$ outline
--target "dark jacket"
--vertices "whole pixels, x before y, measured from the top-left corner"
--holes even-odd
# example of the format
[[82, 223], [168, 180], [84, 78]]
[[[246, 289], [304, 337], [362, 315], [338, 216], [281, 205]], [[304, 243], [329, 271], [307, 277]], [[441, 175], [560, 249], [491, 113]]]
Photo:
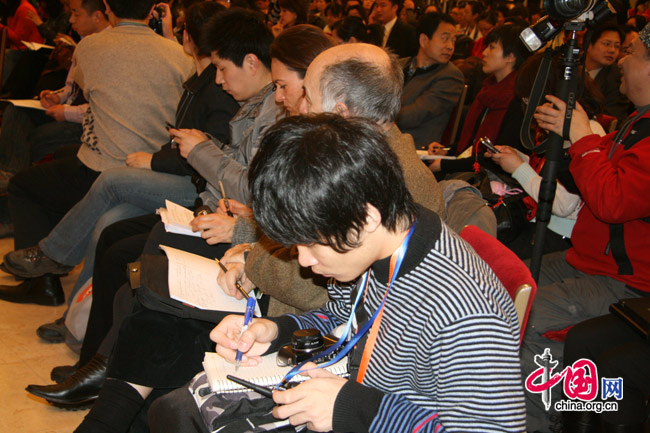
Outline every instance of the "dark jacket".
[[620, 93], [621, 75], [618, 66], [616, 64], [603, 67], [596, 76], [594, 81], [603, 94], [604, 98], [603, 113], [616, 117], [621, 125], [625, 122], [631, 110], [631, 104], [627, 97]]
[[[239, 104], [229, 95], [222, 90], [215, 82], [216, 70], [214, 66], [210, 65], [199, 76], [195, 74], [184, 83], [184, 92], [177, 107], [175, 127], [187, 129], [196, 129], [216, 137], [224, 143], [229, 143], [229, 122], [239, 108]], [[179, 175], [197, 175], [195, 171], [180, 154], [178, 148], [172, 148], [171, 143], [167, 143], [157, 152], [153, 156], [151, 164], [151, 170]]]
[[393, 27], [386, 43], [386, 48], [390, 49], [399, 57], [409, 57], [417, 54], [419, 47], [418, 39], [416, 33], [415, 28], [407, 24], [402, 23], [398, 18]]
[[457, 67], [451, 63], [432, 65], [426, 68], [416, 68], [415, 57], [406, 64], [405, 70], [405, 84], [401, 100], [402, 106], [397, 118], [397, 123], [402, 132], [412, 135], [417, 149], [434, 141], [439, 142], [447, 126], [451, 114], [458, 101], [463, 88], [464, 80], [463, 75]]

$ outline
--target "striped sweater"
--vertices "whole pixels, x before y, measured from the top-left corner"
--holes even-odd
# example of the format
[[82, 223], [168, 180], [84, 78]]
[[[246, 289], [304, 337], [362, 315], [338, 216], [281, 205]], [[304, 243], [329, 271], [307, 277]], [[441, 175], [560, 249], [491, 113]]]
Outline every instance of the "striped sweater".
[[[417, 225], [399, 273], [387, 298], [377, 341], [362, 385], [350, 380], [342, 389], [335, 403], [333, 425], [335, 431], [408, 432], [520, 432], [525, 431], [525, 405], [520, 376], [518, 320], [511, 299], [494, 274], [467, 244], [442, 223], [434, 213], [420, 207]], [[298, 316], [286, 316], [275, 319], [281, 331], [275, 345], [290, 339], [291, 333], [298, 328], [317, 328], [325, 334], [348, 319], [351, 308], [351, 288], [331, 284], [328, 288], [331, 300], [320, 309]], [[364, 308], [370, 317], [381, 302], [388, 280], [389, 257], [373, 264]]]

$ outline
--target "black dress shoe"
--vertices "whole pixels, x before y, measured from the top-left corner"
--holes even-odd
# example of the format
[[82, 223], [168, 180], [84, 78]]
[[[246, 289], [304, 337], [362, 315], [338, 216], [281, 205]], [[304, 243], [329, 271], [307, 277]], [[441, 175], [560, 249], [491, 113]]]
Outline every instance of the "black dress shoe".
[[16, 303], [28, 303], [51, 306], [57, 306], [63, 304], [65, 300], [64, 293], [58, 276], [47, 274], [42, 276], [28, 279], [16, 286], [0, 286], [0, 300], [3, 300]]
[[76, 364], [68, 366], [58, 366], [53, 368], [50, 375], [52, 380], [58, 384], [63, 382], [73, 375], [78, 371], [80, 366], [78, 361]]
[[29, 392], [48, 401], [63, 407], [73, 406], [77, 406], [91, 403], [97, 399], [99, 392], [106, 378], [107, 363], [107, 359], [100, 355], [95, 355], [89, 362], [82, 367], [74, 374], [60, 384], [43, 386], [35, 385], [30, 385], [25, 389]]
[[44, 324], [38, 327], [36, 331], [37, 334], [40, 338], [49, 343], [61, 343], [65, 341], [65, 333], [66, 329], [65, 322], [65, 317], [60, 318], [55, 320], [55, 322]]

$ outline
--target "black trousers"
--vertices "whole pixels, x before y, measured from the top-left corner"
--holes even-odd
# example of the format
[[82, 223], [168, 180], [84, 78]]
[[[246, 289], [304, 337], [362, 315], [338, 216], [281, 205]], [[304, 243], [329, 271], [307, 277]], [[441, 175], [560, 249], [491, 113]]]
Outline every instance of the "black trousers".
[[119, 289], [124, 286], [122, 295], [115, 299], [117, 316], [122, 317], [130, 312], [132, 305], [132, 297], [130, 288], [127, 283], [127, 264], [136, 261], [145, 245], [151, 229], [161, 219], [156, 215], [145, 215], [114, 223], [103, 230], [96, 247], [95, 263], [93, 271], [93, 298], [87, 328], [80, 355], [80, 364], [84, 365], [98, 352], [105, 357], [109, 355], [116, 337], [116, 331], [111, 333], [111, 337], [104, 341], [112, 327], [114, 312], [114, 299]]
[[9, 195], [9, 208], [14, 227], [14, 234], [15, 250], [34, 246], [42, 239], [48, 235], [51, 230], [60, 220], [76, 203], [82, 199], [100, 173], [85, 166], [77, 156], [63, 158], [29, 168], [16, 174], [10, 181], [8, 189]]
[[[164, 227], [158, 215], [144, 215], [114, 223], [103, 230], [97, 245], [95, 263], [93, 274], [93, 299], [86, 333], [80, 355], [80, 365], [86, 364], [97, 352], [105, 356], [109, 355], [116, 341], [119, 329], [124, 318], [131, 310], [133, 302], [127, 282], [127, 264], [136, 261], [141, 254], [164, 254], [158, 246], [162, 244], [211, 258], [222, 256], [230, 244], [208, 245], [203, 239], [199, 238], [165, 232]], [[121, 296], [115, 297], [119, 289], [123, 291]]]
[[[565, 365], [569, 365], [581, 358], [586, 358], [591, 360], [596, 364], [599, 378], [623, 378], [623, 399], [618, 402], [618, 412], [603, 412], [599, 415], [603, 421], [613, 425], [638, 425], [643, 423], [648, 416], [646, 404], [646, 399], [650, 394], [650, 343], [646, 341], [621, 319], [612, 315], [606, 315], [582, 322], [571, 329], [567, 335], [564, 351], [564, 359]], [[613, 397], [607, 401], [616, 401]], [[601, 389], [599, 383], [599, 394]]]

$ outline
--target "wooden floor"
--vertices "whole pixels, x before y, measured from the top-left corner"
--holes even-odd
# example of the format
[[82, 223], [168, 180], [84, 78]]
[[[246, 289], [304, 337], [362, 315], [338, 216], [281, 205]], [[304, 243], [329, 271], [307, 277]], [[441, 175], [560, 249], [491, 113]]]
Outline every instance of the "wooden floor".
[[[49, 307], [25, 304], [13, 304], [0, 300], [0, 433], [46, 433], [56, 433], [73, 432], [88, 411], [67, 411], [53, 407], [44, 401], [26, 392], [25, 387], [29, 384], [51, 384], [50, 372], [53, 367], [61, 365], [70, 365], [76, 363], [77, 357], [65, 344], [48, 344], [39, 339], [35, 332], [39, 325], [53, 321], [62, 315], [65, 306]], [[62, 279], [67, 298], [80, 269], [78, 266], [75, 271]], [[0, 258], [13, 249], [13, 239], [0, 239]], [[14, 285], [18, 283], [14, 278], [0, 271], [0, 285]]]

